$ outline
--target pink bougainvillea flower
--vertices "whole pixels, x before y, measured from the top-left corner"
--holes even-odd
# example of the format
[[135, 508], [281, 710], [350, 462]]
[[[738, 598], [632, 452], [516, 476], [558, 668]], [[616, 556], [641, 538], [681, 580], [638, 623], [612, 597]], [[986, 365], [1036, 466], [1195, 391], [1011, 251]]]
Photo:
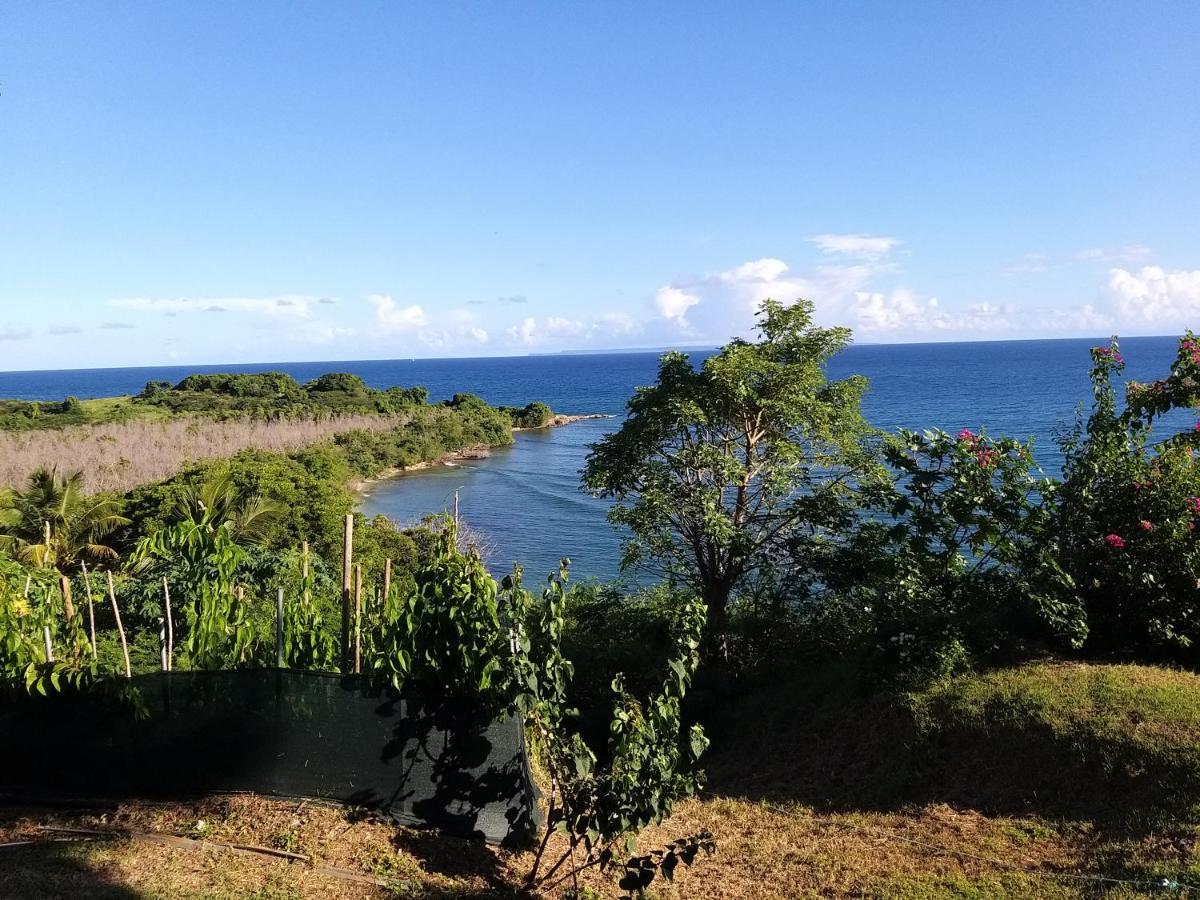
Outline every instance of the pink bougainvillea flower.
[[1139, 522], [1139, 526], [1142, 531], [1149, 532], [1153, 531], [1154, 527], [1152, 523], [1144, 519]]
[[1118, 550], [1126, 548], [1126, 542], [1119, 534], [1109, 534], [1104, 538], [1105, 542], [1112, 548]]
[[975, 440], [975, 435], [969, 429], [963, 428], [956, 436], [958, 440], [962, 441], [971, 442]]

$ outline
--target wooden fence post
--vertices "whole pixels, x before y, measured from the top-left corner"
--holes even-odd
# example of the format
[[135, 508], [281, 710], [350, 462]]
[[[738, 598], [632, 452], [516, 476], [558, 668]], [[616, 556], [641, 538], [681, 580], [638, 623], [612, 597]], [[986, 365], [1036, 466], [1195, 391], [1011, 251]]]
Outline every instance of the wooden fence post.
[[74, 617], [74, 607], [72, 601], [72, 596], [70, 580], [67, 576], [63, 575], [60, 578], [60, 588], [63, 598], [66, 622], [70, 624]]
[[166, 624], [166, 645], [167, 649], [166, 666], [166, 671], [173, 671], [173, 619], [171, 607], [171, 602], [167, 578], [163, 576], [164, 609]]
[[131, 678], [131, 668], [128, 647], [115, 594], [112, 572], [110, 570], [107, 574], [109, 596], [113, 610], [123, 652], [126, 678]]
[[386, 610], [391, 588], [392, 572], [392, 562], [391, 558], [386, 558], [385, 563], [384, 574], [380, 607], [381, 616]]
[[341, 666], [343, 674], [348, 674], [352, 665], [351, 655], [353, 638], [352, 632], [353, 578], [353, 547], [354, 515], [351, 513], [346, 515], [344, 538], [343, 575]]
[[82, 574], [87, 595], [88, 603], [89, 634], [92, 653], [94, 660], [97, 655], [96, 634], [94, 616], [94, 603], [88, 570], [85, 562], [81, 562]]
[[280, 669], [284, 668], [284, 649], [283, 645], [284, 637], [284, 625], [283, 621], [284, 609], [284, 587], [279, 587], [277, 592], [276, 603], [276, 667]]
[[363, 586], [363, 572], [361, 563], [356, 566], [355, 593], [354, 646], [353, 650], [355, 674], [361, 674], [361, 639]]

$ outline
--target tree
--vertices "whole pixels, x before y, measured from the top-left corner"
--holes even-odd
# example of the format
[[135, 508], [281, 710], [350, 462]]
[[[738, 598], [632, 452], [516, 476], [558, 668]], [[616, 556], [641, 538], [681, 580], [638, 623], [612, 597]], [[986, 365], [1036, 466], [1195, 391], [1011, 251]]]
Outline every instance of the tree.
[[85, 495], [82, 470], [60, 479], [56, 470], [43, 467], [32, 473], [25, 489], [0, 495], [0, 548], [25, 562], [66, 572], [82, 562], [100, 563], [116, 558], [116, 551], [105, 542], [106, 537], [130, 522], [121, 512], [121, 504], [111, 497]]
[[240, 490], [228, 470], [214, 474], [200, 483], [189, 484], [175, 503], [171, 525], [154, 530], [139, 541], [133, 554], [133, 572], [152, 576], [151, 584], [175, 575], [174, 587], [184, 614], [183, 643], [190, 664], [202, 668], [216, 668], [243, 663], [252, 656], [255, 637], [247, 606], [235, 591], [236, 575], [246, 559], [247, 547], [257, 544], [284, 508], [279, 504]]
[[260, 543], [271, 527], [285, 511], [282, 504], [269, 500], [258, 494], [248, 494], [237, 485], [232, 471], [227, 469], [211, 474], [201, 482], [188, 484], [175, 502], [174, 519], [190, 528], [211, 534], [222, 529], [226, 530], [233, 542], [244, 545]]
[[826, 377], [825, 363], [851, 341], [849, 329], [816, 327], [812, 320], [812, 304], [802, 300], [790, 305], [767, 299], [759, 309], [758, 342], [735, 339], [695, 369], [686, 354], [671, 351], [661, 358], [656, 385], [639, 389], [628, 403], [629, 416], [619, 430], [592, 446], [583, 475], [584, 485], [598, 495], [617, 499], [609, 520], [632, 531], [622, 565], [646, 564], [690, 584], [704, 600], [713, 637], [720, 642], [728, 627], [728, 601], [737, 584], [763, 566], [772, 550], [810, 517], [816, 503], [835, 502], [863, 478], [874, 475], [879, 467], [866, 439], [872, 433], [859, 409], [867, 381], [858, 376], [832, 382]]

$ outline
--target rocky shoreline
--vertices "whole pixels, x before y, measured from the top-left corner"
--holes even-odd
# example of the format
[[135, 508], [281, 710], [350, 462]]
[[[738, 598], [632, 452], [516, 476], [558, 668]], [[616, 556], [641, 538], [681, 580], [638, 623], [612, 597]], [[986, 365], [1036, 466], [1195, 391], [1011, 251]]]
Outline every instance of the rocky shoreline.
[[542, 430], [571, 424], [578, 421], [615, 418], [610, 414], [555, 414], [547, 423], [534, 427], [513, 427], [514, 432]]
[[[389, 468], [373, 478], [355, 481], [350, 486], [353, 492], [365, 494], [374, 484], [409, 473], [449, 465], [464, 461], [484, 459], [490, 455], [491, 448], [486, 445], [478, 445], [444, 454], [435, 460], [422, 461], [408, 466]], [[613, 418], [611, 414], [556, 414], [545, 424], [537, 427], [525, 428], [514, 427], [512, 432], [535, 431], [568, 425], [578, 421]]]

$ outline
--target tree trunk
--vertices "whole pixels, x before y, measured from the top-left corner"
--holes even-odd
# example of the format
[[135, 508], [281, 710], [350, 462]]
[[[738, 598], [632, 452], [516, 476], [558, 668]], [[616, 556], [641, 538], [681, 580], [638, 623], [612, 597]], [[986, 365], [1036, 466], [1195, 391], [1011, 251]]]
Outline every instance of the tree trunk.
[[722, 665], [728, 661], [728, 630], [729, 626], [728, 605], [732, 585], [721, 582], [706, 583], [702, 588], [701, 595], [707, 609], [707, 652], [711, 662]]

